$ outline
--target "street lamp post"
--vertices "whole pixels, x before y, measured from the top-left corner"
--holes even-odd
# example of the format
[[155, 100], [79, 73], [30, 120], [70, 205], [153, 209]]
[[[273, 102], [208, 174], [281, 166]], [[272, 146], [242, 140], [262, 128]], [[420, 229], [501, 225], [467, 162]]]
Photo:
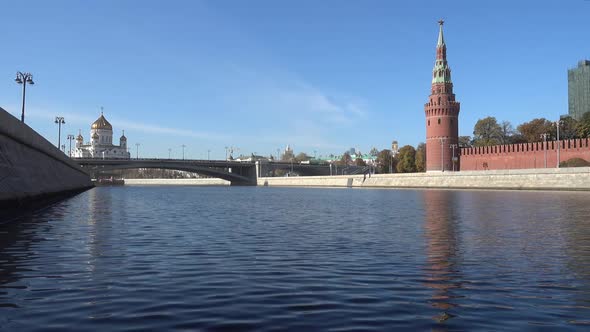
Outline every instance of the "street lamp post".
[[29, 73], [25, 73], [18, 71], [16, 75], [15, 81], [19, 84], [23, 84], [22, 101], [22, 107], [21, 120], [24, 124], [25, 110], [25, 104], [26, 86], [27, 84], [34, 85], [33, 76], [33, 75]]
[[444, 138], [440, 138], [441, 146], [441, 171], [444, 172], [444, 143], [445, 139]]
[[72, 142], [73, 139], [74, 141], [74, 135], [70, 134], [66, 136], [69, 141], [69, 156], [71, 159], [72, 146], [71, 148]]
[[185, 159], [184, 150], [186, 146], [186, 145], [183, 144], [181, 145], [182, 149], [182, 159], [184, 160]]
[[543, 139], [544, 153], [544, 168], [547, 168], [547, 138], [548, 134], [546, 133], [544, 133], [539, 136]]
[[171, 159], [171, 150], [173, 149], [169, 148], [168, 147], [169, 157], [168, 159]]
[[61, 125], [66, 123], [65, 122], [64, 117], [58, 117], [60, 116], [56, 117], [55, 118], [55, 123], [58, 124], [58, 142], [57, 146], [59, 150], [61, 143]]
[[207, 160], [210, 160], [210, 151], [212, 150], [208, 149], [207, 152]]
[[455, 170], [455, 149], [457, 148], [457, 144], [450, 144], [450, 148], [452, 149], [452, 157], [453, 169], [453, 173]]
[[138, 157], [138, 151], [140, 144], [141, 143], [137, 143], [135, 144], [136, 146], [136, 159], [140, 159]]
[[389, 173], [393, 173], [393, 151], [391, 151], [390, 154], [390, 158]]
[[561, 145], [560, 138], [560, 125], [562, 124], [562, 120], [559, 120], [555, 122], [557, 129], [557, 145], [558, 143], [557, 152], [557, 163], [556, 167], [559, 168], [560, 166], [560, 149]]

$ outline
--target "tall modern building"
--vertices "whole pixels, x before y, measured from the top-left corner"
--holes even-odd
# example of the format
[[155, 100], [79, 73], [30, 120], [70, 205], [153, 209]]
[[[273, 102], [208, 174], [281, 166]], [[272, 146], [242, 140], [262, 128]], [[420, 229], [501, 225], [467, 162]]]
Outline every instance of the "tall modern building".
[[579, 120], [583, 114], [590, 111], [590, 60], [583, 60], [578, 63], [578, 68], [568, 69], [568, 114], [574, 119]]
[[455, 95], [453, 92], [453, 84], [451, 80], [451, 70], [448, 65], [446, 55], [446, 46], [443, 34], [443, 26], [444, 21], [439, 21], [440, 28], [436, 50], [436, 59], [433, 74], [431, 90], [429, 100], [425, 105], [426, 127], [426, 171], [447, 171], [455, 169], [459, 170], [459, 160], [458, 155], [453, 156], [453, 153], [458, 154], [459, 149], [453, 148], [450, 146], [458, 144], [458, 117], [460, 109], [460, 103], [455, 100]]

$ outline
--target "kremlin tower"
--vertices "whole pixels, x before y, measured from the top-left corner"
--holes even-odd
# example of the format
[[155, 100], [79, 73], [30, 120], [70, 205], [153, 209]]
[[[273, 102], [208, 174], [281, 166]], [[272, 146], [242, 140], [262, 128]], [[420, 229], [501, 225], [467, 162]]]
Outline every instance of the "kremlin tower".
[[428, 103], [425, 104], [426, 127], [426, 169], [428, 172], [433, 171], [448, 171], [459, 170], [458, 127], [458, 117], [460, 109], [460, 103], [455, 100], [451, 78], [451, 71], [448, 65], [446, 55], [446, 46], [443, 34], [443, 27], [444, 21], [438, 21], [440, 27], [436, 52], [436, 59], [433, 71], [432, 85], [431, 92]]

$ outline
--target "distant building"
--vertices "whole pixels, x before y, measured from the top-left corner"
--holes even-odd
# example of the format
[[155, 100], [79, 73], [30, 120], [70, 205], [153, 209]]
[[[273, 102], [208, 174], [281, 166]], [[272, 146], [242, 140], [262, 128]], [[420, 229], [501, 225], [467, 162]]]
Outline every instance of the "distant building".
[[573, 119], [580, 120], [583, 114], [590, 111], [590, 60], [583, 60], [578, 63], [578, 68], [568, 69], [568, 113]]
[[348, 155], [353, 155], [357, 154], [356, 150], [353, 146], [353, 148], [350, 148], [348, 152], [350, 154]]
[[76, 147], [72, 155], [75, 158], [103, 158], [130, 159], [130, 154], [127, 150], [127, 139], [124, 134], [124, 131], [120, 139], [120, 145], [113, 145], [112, 141], [113, 135], [113, 129], [111, 124], [109, 123], [101, 112], [101, 116], [92, 124], [90, 133], [91, 141], [85, 144], [84, 139], [80, 132], [76, 139]]

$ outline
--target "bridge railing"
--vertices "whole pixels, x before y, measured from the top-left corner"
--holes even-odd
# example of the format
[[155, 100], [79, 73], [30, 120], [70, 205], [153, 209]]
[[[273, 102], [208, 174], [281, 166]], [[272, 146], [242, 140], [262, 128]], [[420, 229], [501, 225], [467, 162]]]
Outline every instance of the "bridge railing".
[[221, 160], [211, 160], [189, 159], [183, 159], [161, 158], [131, 158], [127, 159], [121, 158], [70, 158], [74, 161], [79, 163], [84, 162], [97, 162], [97, 163], [102, 161], [107, 162], [130, 162], [134, 161], [155, 162], [173, 162], [188, 163], [211, 164], [217, 164], [221, 163], [228, 164], [234, 164], [238, 165], [243, 164], [254, 164], [254, 162], [241, 161]]

